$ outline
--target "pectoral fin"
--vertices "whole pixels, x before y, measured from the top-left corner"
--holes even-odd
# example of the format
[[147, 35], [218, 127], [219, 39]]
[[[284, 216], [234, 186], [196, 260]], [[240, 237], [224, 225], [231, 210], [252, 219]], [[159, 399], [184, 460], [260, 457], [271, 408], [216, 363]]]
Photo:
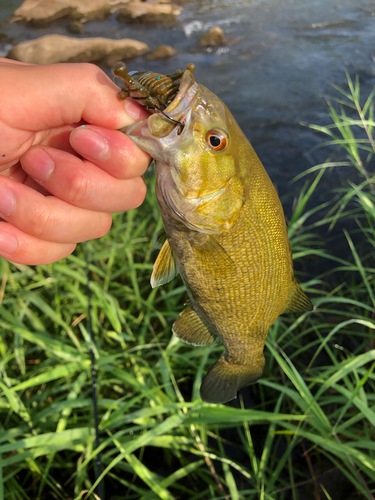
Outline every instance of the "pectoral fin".
[[152, 245], [153, 243], [153, 248], [157, 249], [161, 249], [163, 245], [167, 239], [165, 228], [161, 228], [163, 229], [158, 230], [153, 240]]
[[209, 330], [195, 311], [189, 306], [181, 312], [179, 317], [172, 326], [173, 333], [181, 340], [189, 344], [197, 346], [210, 345], [214, 343], [216, 339]]
[[222, 245], [217, 240], [214, 236], [200, 233], [196, 233], [195, 240], [197, 241], [191, 241], [194, 250], [199, 256], [199, 260], [207, 266], [207, 268], [235, 268], [235, 263]]
[[172, 280], [178, 273], [177, 264], [168, 240], [165, 241], [155, 262], [151, 279], [151, 284], [152, 288], [165, 284]]
[[294, 281], [292, 285], [290, 294], [288, 300], [284, 309], [282, 313], [309, 311], [313, 310], [313, 306], [311, 301], [303, 291], [298, 283]]

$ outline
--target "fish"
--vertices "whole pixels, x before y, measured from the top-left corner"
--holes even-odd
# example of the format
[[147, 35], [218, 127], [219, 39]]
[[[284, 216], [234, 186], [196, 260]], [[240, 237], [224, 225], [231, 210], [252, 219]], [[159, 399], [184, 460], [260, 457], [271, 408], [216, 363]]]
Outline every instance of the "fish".
[[[152, 109], [149, 117], [128, 127], [124, 131], [141, 149], [149, 153], [156, 163], [156, 195], [164, 227], [156, 236], [154, 243], [160, 250], [155, 262], [151, 278], [152, 287], [161, 286], [180, 274], [186, 287], [189, 298], [187, 305], [172, 326], [173, 335], [193, 346], [208, 346], [220, 341], [224, 344], [224, 352], [204, 377], [200, 390], [202, 401], [215, 404], [226, 403], [236, 398], [239, 390], [254, 383], [262, 376], [265, 364], [264, 347], [269, 329], [280, 314], [313, 310], [312, 303], [295, 279], [291, 251], [283, 209], [275, 188], [264, 167], [247, 138], [222, 100], [194, 78], [192, 68], [187, 67], [179, 76], [179, 88], [170, 102], [158, 102]], [[150, 95], [151, 83], [145, 93], [140, 86], [134, 96], [141, 100]]]

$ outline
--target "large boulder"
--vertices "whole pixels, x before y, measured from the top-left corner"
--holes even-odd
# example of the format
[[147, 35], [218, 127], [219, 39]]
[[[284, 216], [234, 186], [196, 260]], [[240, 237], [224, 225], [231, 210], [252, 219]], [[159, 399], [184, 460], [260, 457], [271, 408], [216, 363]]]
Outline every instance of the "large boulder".
[[25, 0], [21, 6], [16, 10], [9, 20], [9, 22], [18, 22], [35, 26], [42, 26], [59, 19], [67, 18], [84, 21], [96, 19], [102, 19], [106, 17], [111, 13], [127, 4], [129, 0]]
[[213, 27], [199, 39], [198, 44], [199, 46], [204, 47], [215, 47], [226, 44], [228, 42], [227, 41], [224, 34], [222, 29], [219, 27]]
[[103, 38], [76, 38], [59, 35], [49, 35], [30, 41], [21, 43], [12, 48], [8, 54], [8, 58], [28, 63], [43, 64], [48, 64], [62, 62], [92, 62], [112, 66], [116, 61], [130, 59], [144, 54], [149, 51], [149, 47], [144, 43], [130, 39], [115, 40]]
[[118, 20], [125, 23], [132, 22], [148, 24], [157, 24], [170, 25], [175, 23], [177, 17], [183, 8], [172, 4], [157, 4], [146, 2], [136, 2], [132, 1], [123, 8], [119, 9]]

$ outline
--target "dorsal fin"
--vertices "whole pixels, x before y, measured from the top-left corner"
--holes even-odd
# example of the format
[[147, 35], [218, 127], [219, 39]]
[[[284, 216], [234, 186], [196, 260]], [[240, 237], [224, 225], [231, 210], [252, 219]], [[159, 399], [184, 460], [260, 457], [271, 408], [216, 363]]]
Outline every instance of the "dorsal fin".
[[313, 310], [313, 306], [311, 301], [303, 291], [299, 284], [294, 280], [292, 284], [288, 300], [282, 313], [298, 312], [305, 311], [309, 311]]
[[210, 345], [214, 343], [216, 339], [215, 338], [201, 319], [191, 306], [189, 306], [181, 312], [179, 317], [172, 326], [173, 333], [181, 340], [189, 344], [197, 346]]
[[165, 241], [155, 262], [151, 279], [151, 284], [152, 288], [165, 284], [172, 280], [178, 273], [177, 264], [168, 240]]

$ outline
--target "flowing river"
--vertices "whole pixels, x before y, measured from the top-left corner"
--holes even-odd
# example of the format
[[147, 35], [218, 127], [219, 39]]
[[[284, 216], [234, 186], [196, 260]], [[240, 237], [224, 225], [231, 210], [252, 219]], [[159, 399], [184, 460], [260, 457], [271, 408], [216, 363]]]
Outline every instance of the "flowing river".
[[[116, 19], [116, 14], [105, 20], [85, 23], [85, 35], [69, 35], [86, 37], [101, 36], [112, 38], [133, 38], [147, 43], [151, 49], [162, 44], [169, 44], [179, 51], [177, 55], [165, 61], [147, 62], [143, 57], [128, 62], [130, 69], [147, 69], [168, 73], [191, 62], [196, 64], [196, 79], [218, 94], [229, 107], [253, 145], [286, 203], [286, 213], [290, 210], [292, 196], [299, 192], [301, 184], [289, 184], [294, 176], [326, 158], [329, 152], [323, 149], [311, 150], [323, 140], [311, 130], [299, 123], [328, 123], [325, 96], [339, 96], [330, 84], [345, 86], [346, 81], [345, 70], [360, 77], [362, 95], [369, 95], [375, 83], [375, 5], [373, 0], [198, 0], [186, 3], [175, 27], [167, 29], [155, 26], [121, 24]], [[3, 22], [21, 4], [21, 0], [0, 0], [0, 31], [20, 42], [52, 33], [67, 34], [66, 21], [56, 22], [44, 28], [32, 28]], [[200, 36], [213, 26], [221, 26], [228, 41], [228, 45], [212, 50], [198, 49], [197, 42]], [[320, 190], [322, 196], [350, 172], [344, 168], [324, 177]], [[4, 41], [0, 46], [0, 55], [5, 55], [11, 46]]]

